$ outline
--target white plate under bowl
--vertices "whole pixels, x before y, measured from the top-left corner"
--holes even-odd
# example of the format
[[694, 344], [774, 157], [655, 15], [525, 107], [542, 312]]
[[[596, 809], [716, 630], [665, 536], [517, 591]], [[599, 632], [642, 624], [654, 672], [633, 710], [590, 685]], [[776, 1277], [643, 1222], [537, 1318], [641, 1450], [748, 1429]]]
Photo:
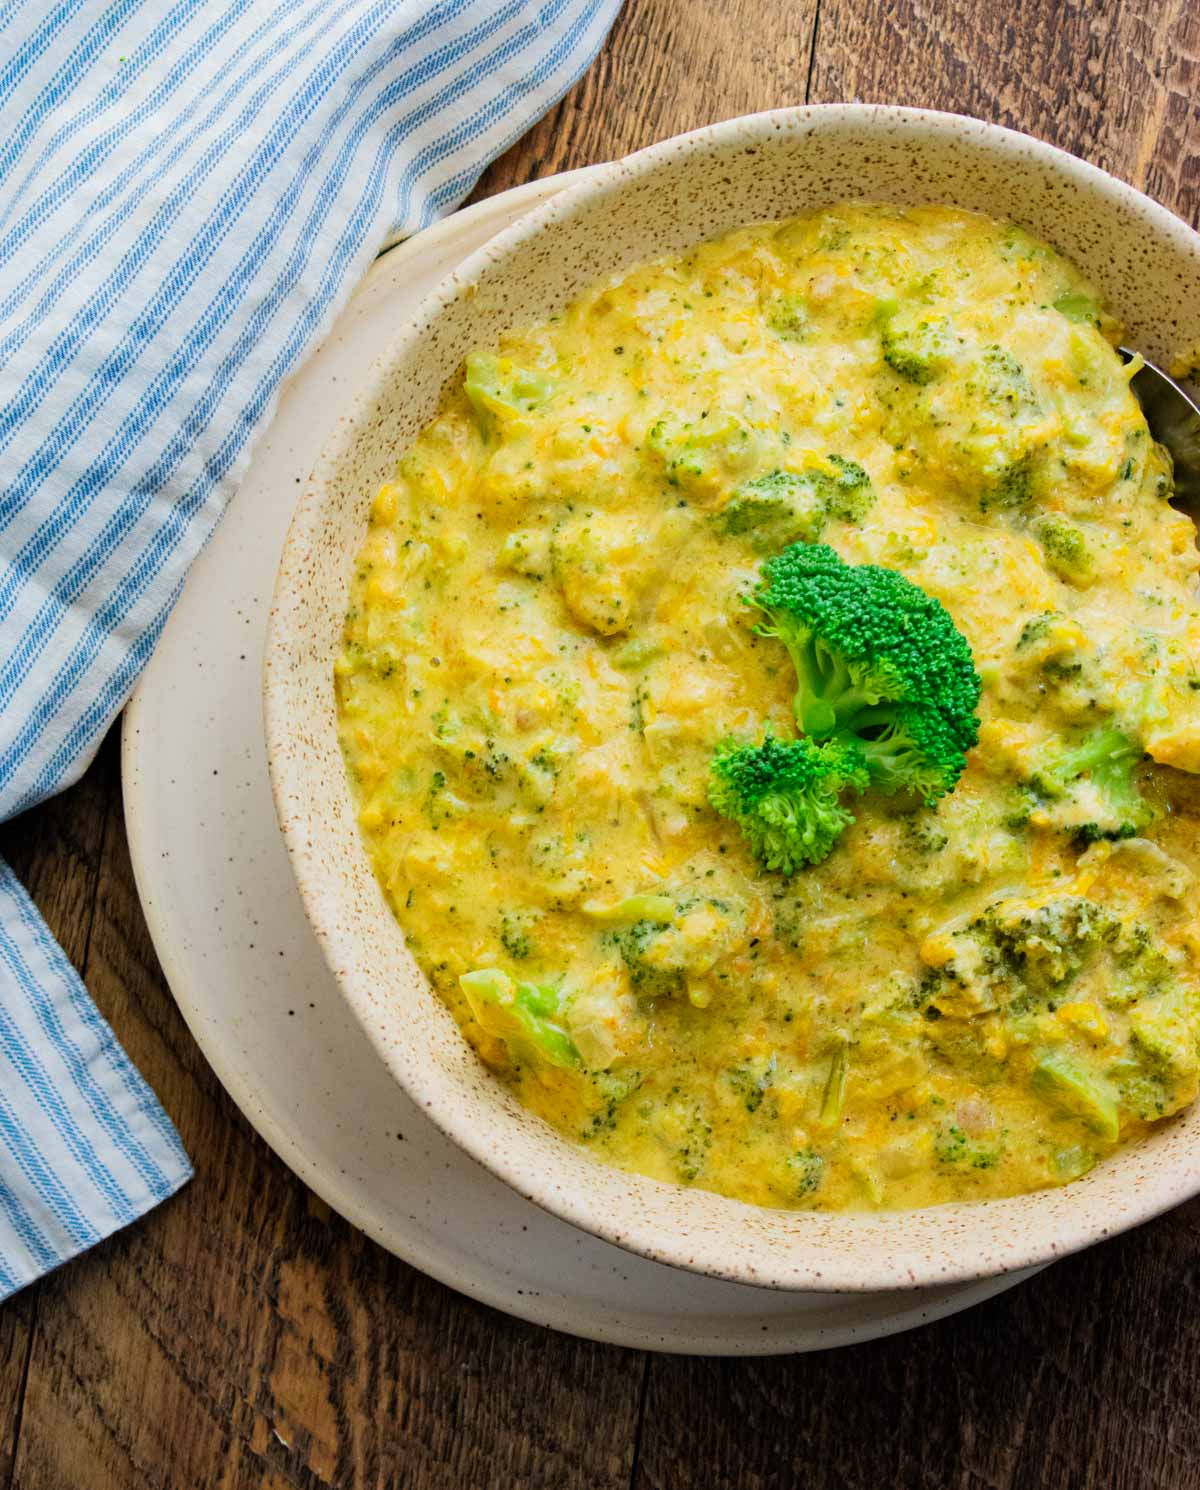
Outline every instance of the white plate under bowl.
[[128, 835], [136, 878], [153, 941], [174, 996], [202, 1051], [243, 1113], [284, 1161], [334, 1209], [405, 1261], [464, 1293], [527, 1320], [600, 1341], [677, 1352], [746, 1355], [821, 1349], [891, 1334], [963, 1309], [1014, 1285], [1030, 1271], [929, 1290], [847, 1295], [775, 1292], [687, 1273], [637, 1257], [545, 1213], [475, 1163], [425, 1118], [397, 1085], [344, 1003], [307, 923], [278, 828], [268, 782], [261, 714], [262, 642], [278, 559], [296, 499], [348, 391], [421, 297], [472, 250], [583, 172], [530, 184], [466, 209], [388, 253], [374, 265], [319, 351], [288, 384], [228, 515], [197, 563], [124, 717], [123, 778]]

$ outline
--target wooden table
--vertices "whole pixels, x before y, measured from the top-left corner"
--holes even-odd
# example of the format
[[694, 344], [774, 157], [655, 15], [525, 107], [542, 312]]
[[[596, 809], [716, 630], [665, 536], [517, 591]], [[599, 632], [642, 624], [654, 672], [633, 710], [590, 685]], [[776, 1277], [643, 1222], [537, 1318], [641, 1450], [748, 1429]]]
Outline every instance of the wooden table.
[[[657, 1357], [575, 1341], [507, 1319], [428, 1280], [366, 1240], [311, 1195], [251, 1130], [209, 1072], [170, 998], [141, 917], [125, 844], [115, 731], [80, 785], [0, 831], [0, 849], [15, 865], [135, 1062], [165, 1101], [197, 1166], [194, 1182], [155, 1214], [0, 1309], [0, 1490], [412, 1487], [416, 1490], [727, 1490], [835, 1490], [1133, 1490], [1200, 1485], [1200, 1202], [1052, 1269], [1017, 1290], [959, 1317], [893, 1340], [825, 1355], [742, 1362]], [[1196, 223], [1200, 206], [1200, 4], [1191, 0], [659, 0], [628, 0], [600, 59], [553, 113], [486, 173], [476, 195], [614, 155], [722, 117], [801, 101], [878, 100], [947, 108], [1026, 129], [1111, 170]]]

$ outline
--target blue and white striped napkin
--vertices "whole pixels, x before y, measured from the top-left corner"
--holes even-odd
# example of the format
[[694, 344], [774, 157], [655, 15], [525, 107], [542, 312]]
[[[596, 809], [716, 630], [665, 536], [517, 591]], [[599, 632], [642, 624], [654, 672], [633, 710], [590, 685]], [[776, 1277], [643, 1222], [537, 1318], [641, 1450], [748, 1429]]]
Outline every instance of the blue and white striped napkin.
[[[0, 461], [0, 821], [77, 780], [149, 656], [186, 573], [236, 488], [252, 439], [270, 414], [279, 384], [317, 341], [378, 248], [452, 209], [493, 159], [566, 90], [593, 58], [620, 0], [0, 0]], [[0, 860], [0, 1299], [130, 1221], [179, 1187], [192, 1171], [171, 1124], [120, 1048], [10, 870]]]

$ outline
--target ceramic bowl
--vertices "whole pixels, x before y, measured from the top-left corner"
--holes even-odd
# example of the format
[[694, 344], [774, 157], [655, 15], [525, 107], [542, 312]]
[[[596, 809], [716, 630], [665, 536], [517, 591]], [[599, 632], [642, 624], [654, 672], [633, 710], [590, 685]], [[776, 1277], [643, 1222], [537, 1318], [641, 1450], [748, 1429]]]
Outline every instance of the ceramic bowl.
[[284, 551], [269, 628], [265, 680], [268, 749], [277, 809], [304, 904], [345, 998], [396, 1079], [468, 1153], [534, 1202], [590, 1232], [662, 1262], [753, 1284], [789, 1289], [876, 1290], [970, 1279], [1042, 1262], [1132, 1226], [1200, 1191], [1200, 1106], [1066, 1187], [1009, 1199], [900, 1212], [839, 1214], [767, 1210], [694, 1189], [660, 1183], [606, 1166], [521, 1108], [479, 1062], [415, 963], [370, 869], [336, 737], [333, 677], [351, 574], [373, 496], [435, 409], [467, 352], [557, 309], [600, 278], [747, 223], [790, 216], [845, 199], [948, 204], [1022, 222], [1078, 263], [1125, 322], [1127, 342], [1164, 366], [1200, 347], [1200, 238], [1163, 208], [1092, 166], [1028, 137], [961, 117], [895, 108], [847, 105], [789, 110], [734, 120], [662, 143], [607, 167], [530, 214], [467, 260], [423, 305], [349, 401], [300, 501]]

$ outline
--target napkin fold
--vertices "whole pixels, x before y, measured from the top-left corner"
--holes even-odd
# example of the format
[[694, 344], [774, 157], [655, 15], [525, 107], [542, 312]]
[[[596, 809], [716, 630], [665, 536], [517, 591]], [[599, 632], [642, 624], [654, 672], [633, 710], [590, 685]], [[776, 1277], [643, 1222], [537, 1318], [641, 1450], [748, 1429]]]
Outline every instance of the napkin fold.
[[[467, 194], [485, 165], [531, 125], [589, 65], [619, 7], [619, 0], [485, 0], [12, 0], [0, 9], [0, 100], [7, 126], [0, 148], [0, 530], [0, 821], [48, 797], [80, 777], [148, 659], [189, 567], [229, 502], [282, 381], [319, 339], [377, 250], [446, 213]], [[134, 1219], [187, 1181], [191, 1167], [167, 1116], [130, 1063], [11, 871], [0, 860], [0, 1299]]]

